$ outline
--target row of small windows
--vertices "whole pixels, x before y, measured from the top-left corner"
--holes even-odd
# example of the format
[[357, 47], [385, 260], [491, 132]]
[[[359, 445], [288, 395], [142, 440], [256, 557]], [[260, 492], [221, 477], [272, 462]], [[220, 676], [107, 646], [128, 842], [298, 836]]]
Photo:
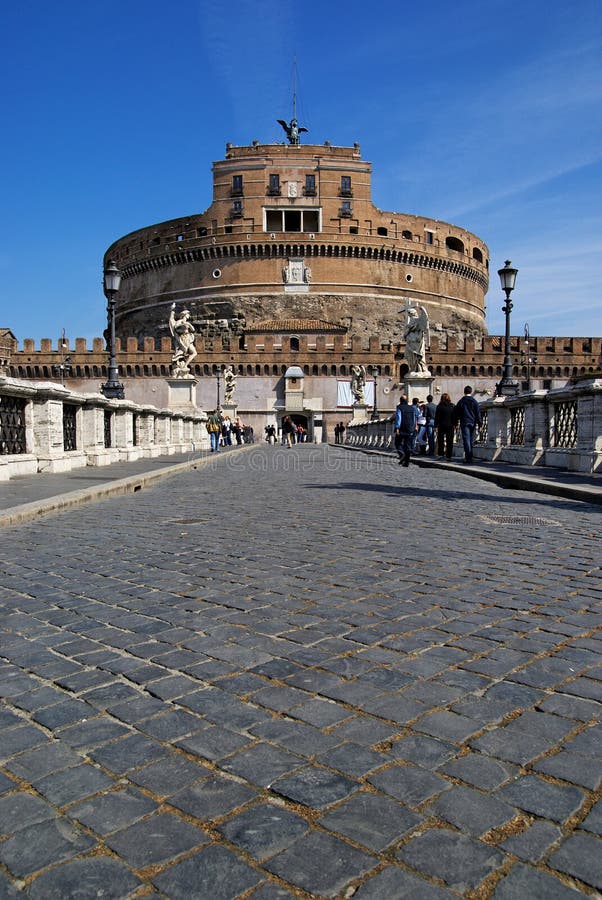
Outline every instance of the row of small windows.
[[[273, 173], [268, 176], [268, 184], [267, 191], [269, 195], [278, 196], [281, 194], [280, 174]], [[339, 192], [339, 196], [349, 198], [353, 196], [351, 176], [341, 176]], [[238, 197], [242, 196], [244, 192], [243, 183], [243, 175], [232, 175], [231, 197]], [[303, 191], [306, 196], [315, 196], [316, 192], [316, 178], [315, 174], [311, 173], [305, 175], [305, 181]]]
[[[503, 366], [442, 366], [431, 366], [434, 375], [440, 377], [450, 376], [497, 377], [502, 375]], [[532, 366], [530, 371], [533, 378], [542, 377], [568, 377], [594, 373], [594, 367]], [[166, 377], [172, 373], [169, 365], [129, 365], [120, 366], [120, 375], [127, 377], [155, 376]], [[260, 375], [277, 376], [285, 373], [289, 365], [279, 364], [241, 364], [234, 367], [240, 375], [256, 376]], [[343, 364], [338, 365], [315, 364], [303, 366], [304, 375], [350, 377], [350, 366]], [[54, 366], [36, 365], [22, 366], [10, 366], [11, 377], [50, 378], [55, 377]], [[75, 366], [71, 368], [71, 378], [106, 378], [108, 374], [106, 366]], [[217, 364], [192, 366], [195, 375], [215, 375], [223, 368]], [[527, 376], [527, 366], [513, 366], [513, 376]], [[387, 376], [392, 375], [391, 366], [382, 366], [380, 374]], [[405, 373], [402, 368], [398, 376], [403, 377]]]
[[[319, 214], [317, 210], [282, 209], [266, 211], [266, 232], [316, 232], [320, 231], [319, 220]], [[448, 236], [445, 241], [446, 248], [462, 254], [466, 253], [464, 243], [456, 237]], [[350, 218], [352, 214], [352, 205], [350, 200], [342, 200], [340, 205], [339, 214], [342, 218]], [[231, 218], [239, 218], [243, 216], [243, 201], [235, 198], [232, 203]], [[472, 258], [483, 264], [483, 252], [475, 246], [472, 250]], [[402, 230], [401, 238], [408, 241], [414, 241], [414, 234], [409, 230]], [[434, 233], [430, 231], [425, 231], [425, 243], [431, 246], [434, 242]], [[388, 236], [389, 230], [384, 226], [378, 226], [376, 232], [378, 236]], [[209, 234], [207, 227], [198, 227], [197, 232], [197, 237], [205, 237]], [[163, 239], [157, 235], [150, 242], [152, 246], [159, 246]], [[184, 234], [177, 234], [175, 240], [179, 242], [184, 240]], [[351, 226], [350, 233], [357, 233], [357, 227]], [[237, 179], [243, 176], [232, 176]], [[311, 178], [315, 176], [305, 176]]]

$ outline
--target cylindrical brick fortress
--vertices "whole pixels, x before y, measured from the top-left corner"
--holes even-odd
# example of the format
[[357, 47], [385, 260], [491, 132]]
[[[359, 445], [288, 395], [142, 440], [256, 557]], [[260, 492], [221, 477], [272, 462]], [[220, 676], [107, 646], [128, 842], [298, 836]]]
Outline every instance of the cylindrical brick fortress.
[[345, 325], [351, 335], [378, 335], [384, 343], [401, 340], [404, 318], [401, 311], [408, 299], [427, 307], [432, 330], [480, 335], [486, 332], [484, 299], [488, 284], [488, 248], [480, 238], [462, 228], [428, 218], [378, 210], [371, 201], [371, 164], [361, 159], [359, 146], [257, 144], [245, 147], [227, 146], [226, 159], [213, 164], [213, 202], [207, 211], [140, 229], [116, 241], [107, 251], [104, 260], [114, 259], [122, 272], [121, 290], [117, 296], [117, 334], [121, 337], [165, 336], [171, 302], [189, 309], [197, 332], [242, 335], [246, 327], [268, 319], [312, 319]]

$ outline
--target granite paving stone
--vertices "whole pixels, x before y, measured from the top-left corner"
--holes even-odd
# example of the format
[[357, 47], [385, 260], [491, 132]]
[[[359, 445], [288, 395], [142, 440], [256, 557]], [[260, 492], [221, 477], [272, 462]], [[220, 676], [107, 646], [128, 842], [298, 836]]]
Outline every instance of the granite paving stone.
[[219, 831], [230, 841], [240, 847], [254, 858], [262, 862], [290, 847], [294, 842], [308, 831], [309, 825], [303, 818], [288, 810], [272, 804], [258, 804], [242, 812], [219, 827]]
[[348, 796], [360, 787], [358, 782], [316, 766], [307, 766], [298, 770], [291, 775], [279, 779], [271, 785], [271, 789], [276, 793], [294, 802], [316, 809], [323, 809], [331, 804]]
[[248, 786], [216, 775], [208, 778], [200, 782], [196, 782], [169, 799], [170, 804], [185, 813], [201, 820], [210, 820], [223, 816], [253, 800], [257, 797], [257, 792]]
[[70, 808], [69, 815], [87, 827], [102, 835], [124, 828], [156, 810], [158, 804], [139, 792], [129, 788], [123, 788], [119, 790], [105, 793], [92, 800], [87, 800]]
[[79, 723], [58, 731], [55, 736], [73, 748], [88, 751], [92, 748], [100, 747], [116, 738], [131, 734], [130, 730], [120, 723], [106, 716], [102, 716]]
[[589, 727], [566, 742], [563, 749], [596, 759], [602, 759], [602, 725], [598, 725]]
[[40, 798], [24, 792], [20, 791], [0, 797], [0, 835], [8, 835], [30, 825], [54, 818], [54, 814], [52, 808]]
[[264, 743], [260, 743], [234, 754], [221, 763], [223, 770], [234, 774], [254, 784], [266, 787], [286, 773], [290, 773], [304, 765], [306, 761], [301, 757], [279, 748]]
[[520, 863], [514, 867], [509, 874], [498, 883], [492, 895], [492, 900], [534, 900], [576, 900], [584, 894], [568, 886], [548, 873]]
[[353, 743], [349, 742], [340, 745], [321, 754], [317, 758], [317, 763], [336, 769], [353, 778], [360, 778], [377, 768], [383, 765], [388, 761], [385, 755]]
[[412, 807], [420, 806], [424, 802], [442, 792], [450, 789], [452, 784], [436, 774], [413, 765], [397, 765], [371, 775], [368, 780], [377, 788]]
[[411, 734], [392, 744], [389, 754], [396, 759], [404, 759], [426, 769], [435, 769], [456, 754], [459, 749], [452, 744], [419, 734]]
[[599, 800], [592, 808], [587, 816], [581, 824], [581, 828], [594, 833], [602, 837], [602, 801]]
[[500, 788], [497, 792], [498, 797], [530, 813], [559, 822], [563, 822], [577, 811], [581, 806], [585, 798], [584, 792], [576, 787], [553, 784], [533, 775], [525, 775]]
[[566, 751], [562, 751], [554, 756], [546, 757], [534, 764], [533, 768], [536, 771], [594, 791], [598, 789], [602, 780], [602, 759], [598, 760], [587, 758], [579, 754]]
[[266, 863], [266, 868], [270, 871], [296, 886], [322, 897], [333, 898], [338, 896], [348, 882], [370, 871], [376, 865], [376, 858], [358, 850], [329, 834], [313, 832], [297, 841], [289, 848]]
[[28, 895], [35, 900], [63, 900], [77, 897], [86, 898], [101, 897], [105, 900], [119, 900], [134, 893], [143, 884], [122, 861], [108, 857], [92, 857], [70, 861], [39, 875], [29, 888]]
[[451, 900], [458, 895], [437, 885], [422, 879], [398, 867], [389, 866], [363, 883], [353, 895], [354, 900], [394, 900]]
[[58, 807], [62, 807], [108, 789], [114, 785], [115, 781], [97, 767], [85, 763], [80, 765], [51, 774], [39, 780], [33, 778], [32, 783], [38, 792], [52, 803]]
[[13, 755], [32, 748], [48, 743], [48, 738], [42, 730], [34, 726], [24, 724], [24, 725], [6, 729], [3, 730], [2, 739], [0, 746], [0, 762], [8, 759]]
[[477, 753], [470, 753], [447, 762], [438, 769], [440, 773], [456, 778], [483, 790], [493, 790], [514, 776], [518, 771], [516, 767], [496, 759]]
[[169, 751], [159, 743], [139, 734], [131, 734], [112, 743], [94, 750], [89, 753], [90, 758], [104, 767], [117, 774], [123, 774], [130, 770], [135, 769], [159, 757], [167, 755]]
[[113, 834], [106, 838], [107, 845], [123, 859], [136, 869], [140, 869], [150, 865], [158, 865], [175, 859], [182, 854], [209, 843], [209, 836], [200, 829], [171, 814], [159, 813]]
[[207, 776], [210, 770], [198, 760], [190, 760], [183, 755], [174, 753], [133, 772], [130, 777], [130, 781], [164, 799], [179, 792], [186, 786]]
[[359, 792], [325, 814], [320, 821], [321, 825], [334, 832], [343, 835], [373, 851], [380, 851], [397, 841], [423, 821], [422, 817], [403, 805], [389, 798], [366, 792]]
[[200, 718], [180, 709], [169, 709], [168, 711], [144, 720], [137, 724], [137, 730], [141, 731], [162, 742], [171, 742], [207, 728], [208, 724]]
[[17, 787], [17, 783], [5, 774], [0, 771], [0, 795], [1, 795], [16, 788]]
[[526, 861], [535, 863], [539, 861], [553, 844], [561, 838], [561, 830], [550, 822], [536, 819], [527, 830], [508, 838], [499, 845], [504, 850]]
[[266, 722], [254, 726], [249, 730], [252, 734], [268, 742], [285, 748], [300, 756], [307, 757], [312, 757], [344, 742], [344, 737], [339, 736], [340, 726], [335, 727], [331, 732], [326, 733], [313, 726], [300, 721], [282, 718], [275, 718]]
[[424, 813], [434, 815], [467, 832], [476, 837], [482, 836], [492, 829], [497, 828], [511, 821], [517, 814], [516, 809], [508, 804], [468, 787], [452, 787], [448, 792], [444, 793], [426, 807]]
[[5, 764], [7, 770], [13, 774], [27, 781], [31, 781], [57, 771], [79, 765], [82, 761], [82, 757], [74, 751], [58, 742], [53, 742], [38, 748], [25, 752]]
[[475, 888], [488, 876], [502, 865], [505, 857], [498, 850], [459, 833], [453, 832], [438, 828], [432, 828], [410, 840], [397, 854], [397, 858], [419, 872], [440, 878], [453, 890], [464, 893]]
[[259, 873], [224, 847], [211, 845], [154, 877], [152, 881], [157, 888], [173, 900], [232, 900], [259, 883], [262, 879]]
[[6, 866], [10, 873], [18, 878], [24, 878], [46, 867], [77, 856], [90, 850], [96, 845], [96, 841], [71, 824], [68, 820], [59, 818], [27, 826], [0, 843], [0, 862]]
[[250, 738], [238, 734], [225, 728], [212, 726], [175, 742], [177, 746], [197, 756], [216, 762], [225, 758], [250, 743]]
[[474, 733], [481, 730], [482, 726], [479, 722], [453, 712], [442, 711], [428, 714], [422, 717], [415, 726], [418, 731], [426, 733], [434, 737], [451, 742], [460, 744], [464, 742]]
[[549, 860], [550, 867], [579, 879], [594, 888], [602, 889], [602, 839], [589, 833], [577, 831], [566, 839], [557, 851], [553, 853]]

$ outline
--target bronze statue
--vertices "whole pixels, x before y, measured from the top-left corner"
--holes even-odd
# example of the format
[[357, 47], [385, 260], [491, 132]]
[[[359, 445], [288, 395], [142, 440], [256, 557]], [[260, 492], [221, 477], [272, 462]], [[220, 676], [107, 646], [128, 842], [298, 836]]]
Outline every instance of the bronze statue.
[[288, 140], [291, 145], [299, 145], [300, 141], [300, 132], [308, 132], [307, 128], [298, 126], [297, 119], [293, 118], [289, 124], [284, 120], [277, 120], [284, 130], [286, 132]]

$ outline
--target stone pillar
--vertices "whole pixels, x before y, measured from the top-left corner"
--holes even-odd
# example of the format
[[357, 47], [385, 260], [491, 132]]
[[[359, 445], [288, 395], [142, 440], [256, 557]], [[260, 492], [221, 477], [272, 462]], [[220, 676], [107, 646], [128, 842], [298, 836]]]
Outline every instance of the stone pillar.
[[476, 446], [479, 450], [479, 458], [485, 458], [493, 460], [500, 454], [502, 448], [507, 446], [509, 441], [511, 416], [510, 409], [505, 406], [503, 396], [488, 402], [482, 411], [487, 411], [487, 443]]
[[430, 372], [426, 373], [411, 372], [406, 374], [404, 378], [404, 391], [411, 405], [413, 398], [417, 398], [421, 403], [426, 401], [426, 397], [433, 392], [434, 377]]
[[356, 425], [368, 421], [368, 404], [357, 400], [353, 405], [353, 418], [349, 424]]
[[128, 461], [134, 458], [137, 458], [137, 454], [133, 456], [132, 454], [134, 450], [133, 443], [133, 415], [131, 409], [116, 409], [114, 416], [114, 433], [115, 445], [119, 452], [119, 457], [121, 461]]
[[188, 378], [168, 378], [167, 382], [169, 390], [168, 401], [168, 408], [171, 410], [193, 413], [198, 411], [196, 396], [196, 389], [198, 382], [194, 377]]

